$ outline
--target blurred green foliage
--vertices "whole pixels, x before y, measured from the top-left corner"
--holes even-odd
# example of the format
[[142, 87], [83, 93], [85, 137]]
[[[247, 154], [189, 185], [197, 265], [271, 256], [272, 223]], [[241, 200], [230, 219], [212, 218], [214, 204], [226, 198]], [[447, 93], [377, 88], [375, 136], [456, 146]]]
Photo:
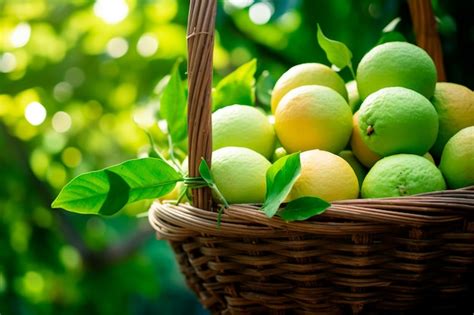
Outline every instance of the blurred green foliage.
[[[146, 128], [167, 156], [167, 139], [155, 117], [159, 104], [159, 95], [177, 58], [186, 57], [186, 25], [188, 0], [0, 0], [0, 174], [2, 181], [0, 192], [0, 314], [201, 314], [205, 313], [183, 282], [168, 244], [154, 240], [146, 219], [134, 217], [147, 209], [149, 202], [141, 202], [127, 207], [122, 214], [106, 219], [94, 216], [80, 216], [49, 209], [50, 202], [64, 184], [79, 173], [105, 167], [149, 152]], [[264, 70], [268, 70], [257, 82], [267, 91], [276, 77], [292, 65], [305, 62], [329, 62], [316, 43], [316, 23], [320, 24], [328, 37], [344, 42], [352, 51], [355, 66], [364, 53], [378, 42], [383, 28], [396, 17], [402, 18], [396, 29], [410, 41], [414, 38], [406, 2], [402, 0], [279, 0], [271, 1], [219, 0], [214, 64], [216, 81], [239, 65], [257, 58], [257, 79]], [[473, 88], [474, 82], [472, 54], [474, 31], [470, 15], [474, 8], [473, 2], [434, 0], [444, 51], [448, 80]], [[176, 153], [181, 159], [186, 155], [186, 141], [177, 144]], [[257, 100], [262, 104], [268, 103], [268, 97], [257, 90]], [[340, 73], [346, 81], [351, 78], [346, 68]], [[185, 64], [180, 67], [181, 77], [185, 78]]]

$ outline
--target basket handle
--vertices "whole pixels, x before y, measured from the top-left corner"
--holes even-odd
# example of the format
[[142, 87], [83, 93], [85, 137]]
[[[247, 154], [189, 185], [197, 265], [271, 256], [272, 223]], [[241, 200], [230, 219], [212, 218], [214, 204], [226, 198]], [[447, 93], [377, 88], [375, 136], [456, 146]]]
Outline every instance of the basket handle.
[[409, 0], [408, 2], [414, 30], [416, 37], [417, 45], [427, 51], [434, 61], [437, 69], [438, 81], [446, 81], [445, 71], [443, 64], [443, 56], [441, 44], [434, 13], [432, 7], [431, 0]]
[[[199, 176], [199, 167], [202, 157], [206, 160], [209, 166], [211, 163], [212, 145], [211, 108], [212, 74], [212, 66], [216, 9], [217, 0], [191, 0], [188, 18], [187, 40], [188, 50], [188, 132], [189, 174], [192, 178]], [[192, 190], [193, 196], [193, 206], [203, 209], [210, 210], [212, 205], [212, 197], [209, 188], [201, 188]]]

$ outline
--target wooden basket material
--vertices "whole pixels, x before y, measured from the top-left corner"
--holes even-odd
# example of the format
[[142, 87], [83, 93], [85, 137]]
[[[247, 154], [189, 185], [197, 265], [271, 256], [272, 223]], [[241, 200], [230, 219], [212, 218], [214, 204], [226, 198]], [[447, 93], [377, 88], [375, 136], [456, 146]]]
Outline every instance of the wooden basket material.
[[318, 314], [387, 313], [400, 311], [460, 314], [474, 308], [468, 296], [473, 296], [474, 244], [474, 186], [459, 190], [438, 192], [409, 197], [372, 200], [349, 200], [336, 202], [323, 214], [307, 221], [287, 223], [278, 218], [267, 218], [255, 205], [233, 205], [223, 213], [221, 226], [217, 229], [217, 213], [204, 210], [188, 205], [154, 204], [150, 210], [149, 218], [159, 237], [170, 242], [189, 285], [196, 293], [205, 307], [218, 314], [260, 314], [273, 313]]
[[[174, 249], [177, 259], [189, 285], [196, 293], [205, 307], [218, 314], [311, 314], [376, 313], [393, 314], [419, 312], [462, 314], [460, 310], [467, 310], [470, 315], [473, 309], [474, 233], [474, 187], [438, 192], [411, 197], [344, 201], [335, 202], [324, 214], [304, 222], [286, 223], [278, 218], [268, 219], [255, 205], [233, 205], [223, 213], [221, 227], [217, 228], [217, 213], [212, 212], [212, 199], [208, 189], [193, 190], [193, 206], [155, 203], [150, 209], [149, 220], [157, 232], [159, 238], [168, 240]], [[188, 24], [188, 66], [189, 98], [188, 103], [189, 147], [189, 170], [191, 176], [197, 176], [201, 156], [211, 163], [211, 112], [212, 58], [216, 1], [191, 0]], [[427, 50], [437, 65], [439, 79], [444, 80], [441, 51], [430, 0], [408, 0], [419, 45]]]

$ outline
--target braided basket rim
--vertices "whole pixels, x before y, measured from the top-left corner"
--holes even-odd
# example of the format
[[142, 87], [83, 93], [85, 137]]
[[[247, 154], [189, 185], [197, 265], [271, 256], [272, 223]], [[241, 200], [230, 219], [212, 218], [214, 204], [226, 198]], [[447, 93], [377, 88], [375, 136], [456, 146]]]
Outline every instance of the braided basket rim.
[[235, 237], [240, 238], [244, 235], [250, 235], [254, 237], [274, 237], [282, 231], [286, 231], [285, 237], [292, 233], [299, 234], [303, 232], [312, 234], [343, 235], [362, 233], [382, 233], [390, 229], [394, 226], [405, 226], [420, 227], [432, 225], [447, 224], [462, 221], [466, 216], [474, 215], [474, 186], [453, 190], [447, 190], [394, 198], [360, 199], [336, 201], [322, 214], [303, 221], [286, 222], [278, 217], [269, 218], [260, 210], [260, 206], [255, 204], [234, 204], [224, 210], [221, 216], [221, 226], [217, 226], [218, 213], [205, 210], [186, 204], [175, 205], [171, 203], [154, 202], [150, 208], [148, 217], [151, 224], [157, 232], [159, 238], [175, 241], [202, 234], [224, 237]]

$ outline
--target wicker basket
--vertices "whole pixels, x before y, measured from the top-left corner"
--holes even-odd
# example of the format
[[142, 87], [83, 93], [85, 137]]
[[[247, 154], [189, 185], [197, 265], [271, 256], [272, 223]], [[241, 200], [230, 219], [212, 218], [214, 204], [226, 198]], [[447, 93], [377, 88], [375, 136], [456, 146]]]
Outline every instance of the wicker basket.
[[[474, 186], [458, 190], [437, 192], [415, 196], [399, 198], [352, 200], [336, 202], [323, 214], [303, 222], [286, 223], [278, 218], [268, 218], [254, 205], [233, 205], [223, 213], [221, 227], [216, 227], [217, 213], [212, 210], [212, 201], [209, 189], [197, 189], [193, 191], [194, 206], [153, 203], [148, 217], [160, 238], [169, 241], [190, 287], [194, 290], [205, 307], [215, 314], [348, 314], [356, 313], [373, 314], [406, 314], [411, 313], [472, 314], [474, 291]], [[190, 176], [198, 176], [198, 164], [202, 156], [210, 163], [211, 153], [211, 119], [210, 96], [212, 77], [212, 54], [216, 1], [195, 1], [191, 2], [188, 25], [189, 127]], [[439, 38], [433, 30], [434, 20], [429, 0], [409, 1], [419, 45], [429, 51], [438, 66], [439, 76], [443, 79]]]

